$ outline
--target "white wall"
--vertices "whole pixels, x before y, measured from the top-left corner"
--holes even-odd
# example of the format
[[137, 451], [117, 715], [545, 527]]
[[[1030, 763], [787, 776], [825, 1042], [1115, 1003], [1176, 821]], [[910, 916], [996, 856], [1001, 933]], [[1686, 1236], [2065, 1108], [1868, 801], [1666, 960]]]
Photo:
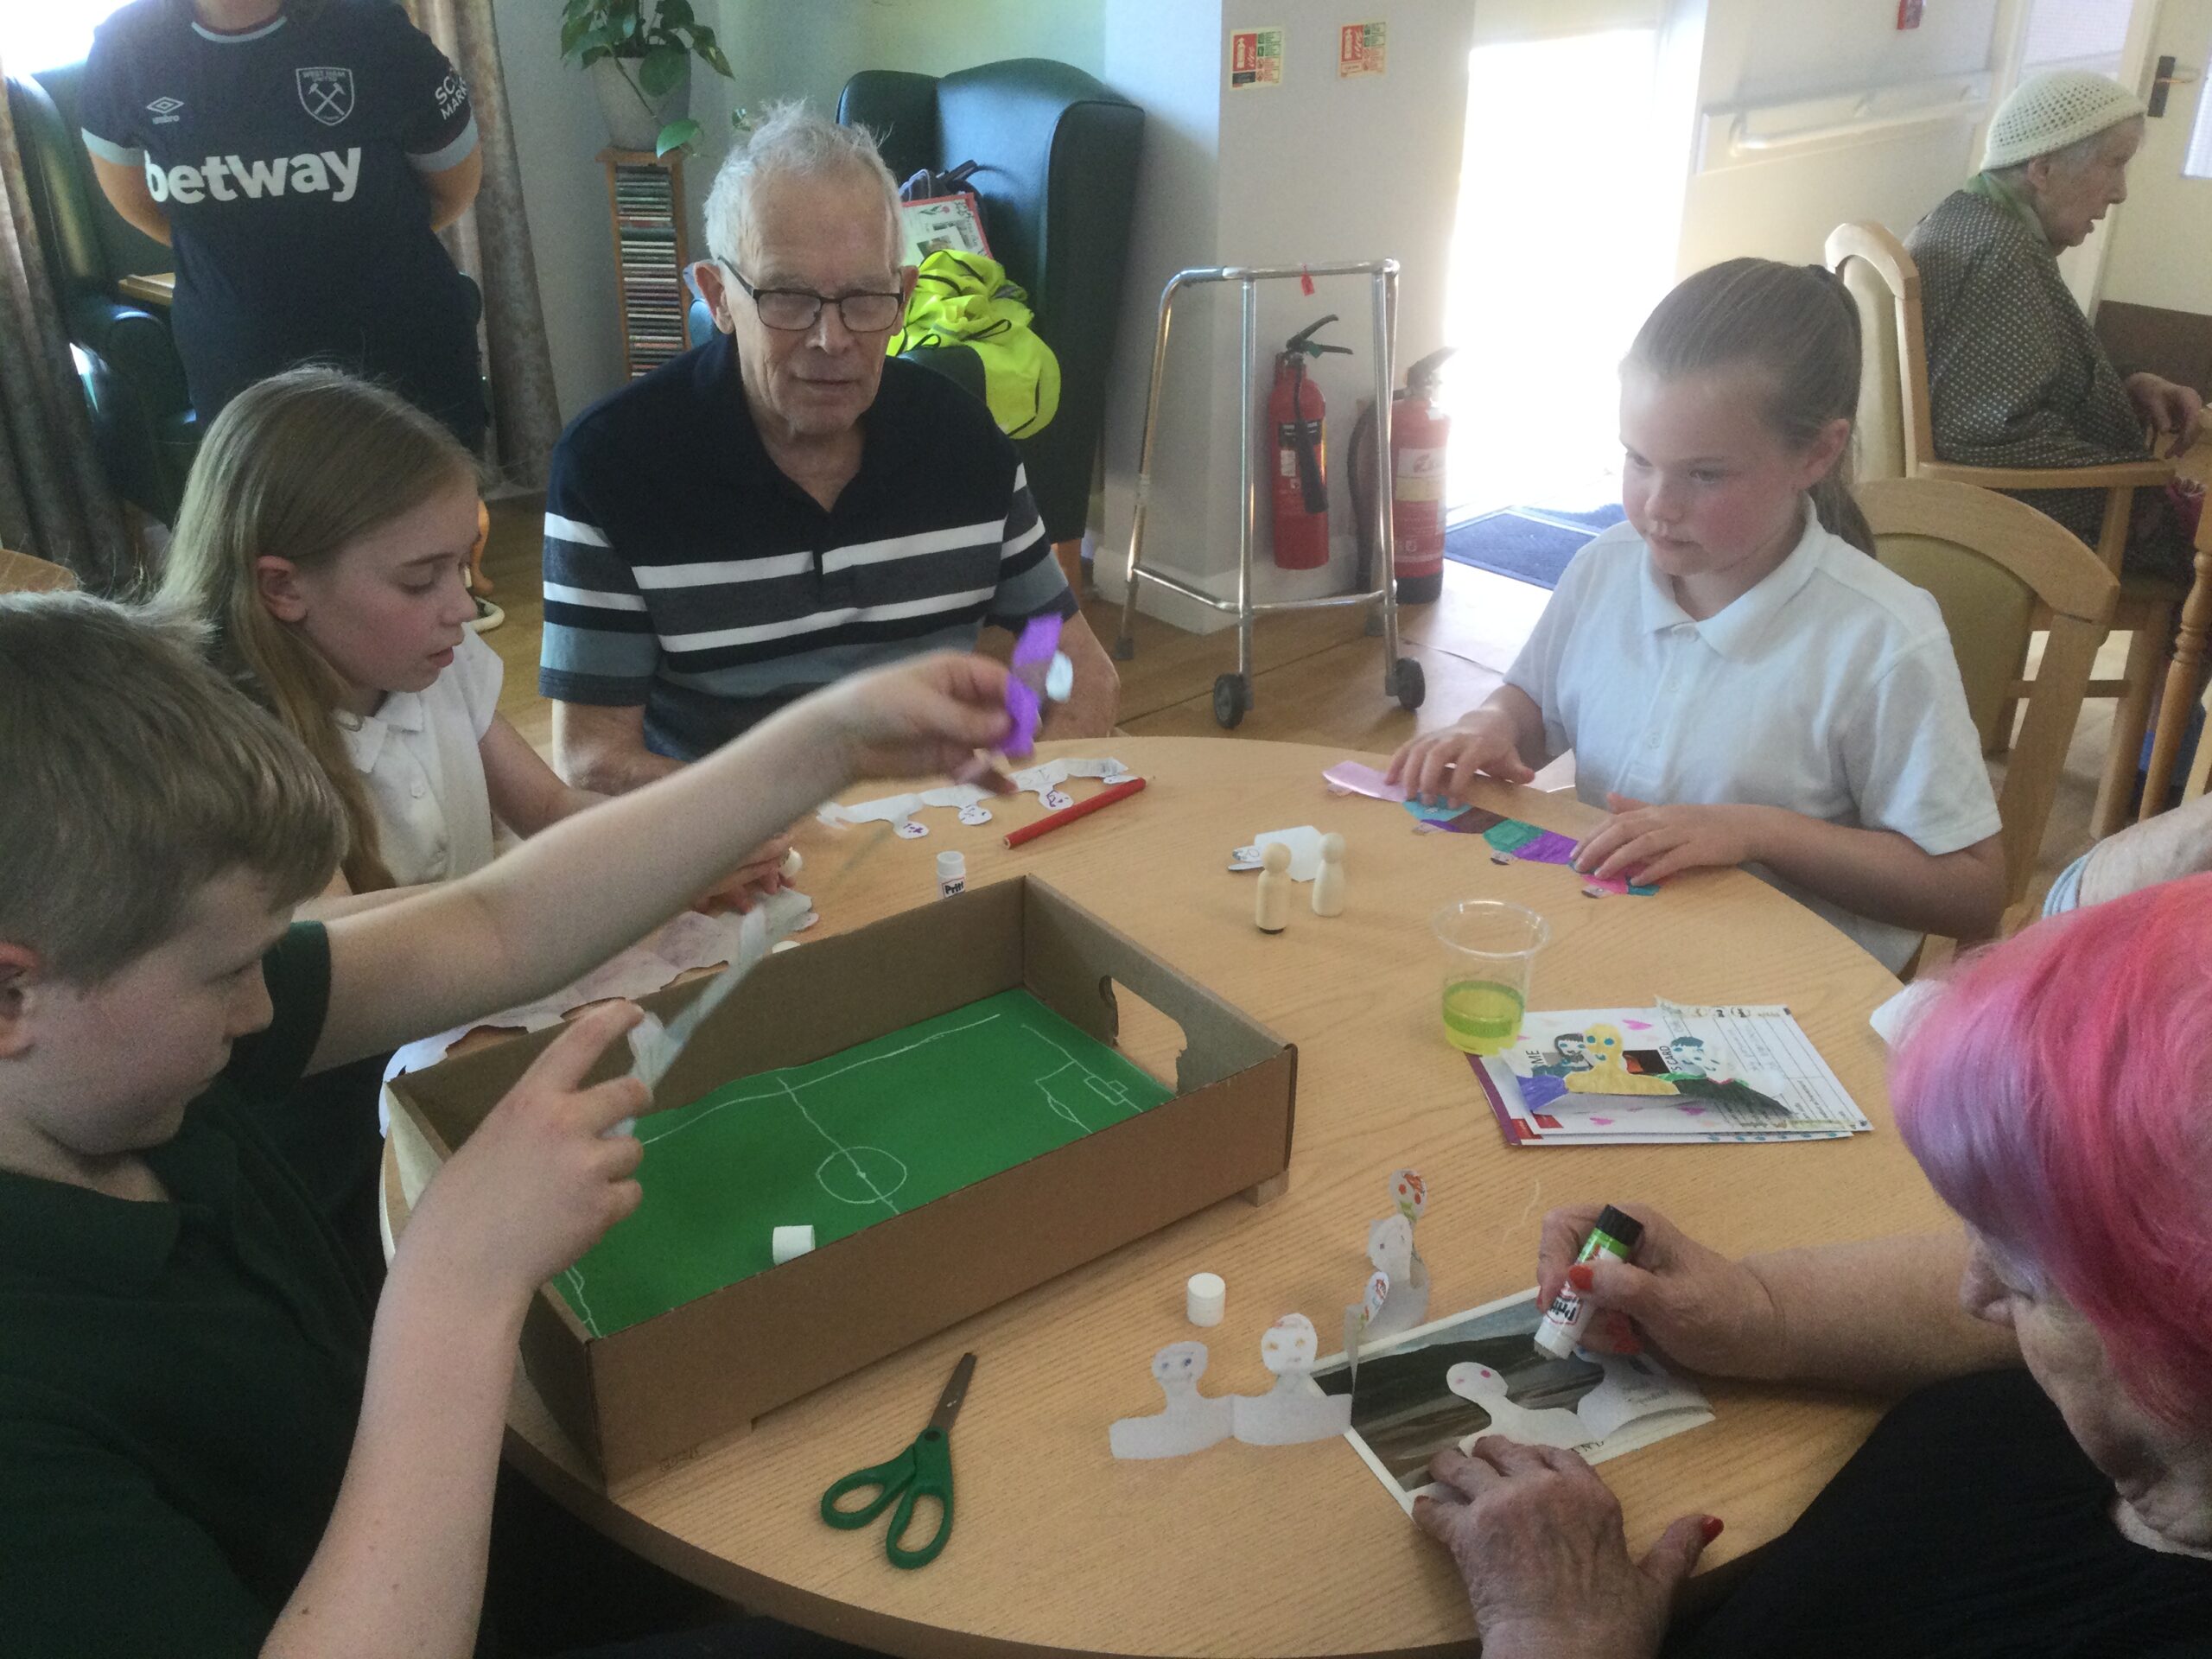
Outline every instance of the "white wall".
[[586, 77], [561, 61], [558, 54], [559, 10], [539, 0], [495, 0], [495, 19], [556, 383], [564, 421], [620, 382], [622, 368], [612, 238], [603, 168], [594, 158], [608, 139]]
[[[1107, 431], [1103, 586], [1117, 594], [1128, 533], [1158, 294], [1174, 270], [1189, 266], [1290, 264], [1395, 257], [1402, 264], [1396, 357], [1400, 367], [1441, 344], [1453, 205], [1458, 188], [1471, 11], [1465, 0], [1407, 0], [1370, 9], [1389, 22], [1388, 73], [1380, 77], [1338, 79], [1336, 29], [1354, 15], [1326, 0], [1116, 0], [1107, 9], [1103, 79], [1147, 108], [1146, 155]], [[1147, 527], [1146, 556], [1221, 594], [1233, 593], [1239, 522], [1237, 423], [1240, 409], [1238, 289], [1224, 284], [1191, 290], [1179, 306]], [[1312, 371], [1328, 403], [1334, 549], [1325, 571], [1277, 572], [1262, 547], [1257, 592], [1263, 600], [1349, 588], [1353, 543], [1344, 461], [1357, 403], [1373, 385], [1370, 297], [1365, 278], [1324, 280], [1310, 298], [1293, 282], [1262, 285], [1258, 306], [1259, 382], [1253, 402], [1264, 405], [1274, 352], [1289, 334], [1330, 310], [1342, 316], [1321, 338], [1355, 348], [1354, 358], [1325, 358]], [[1229, 31], [1266, 24], [1286, 29], [1283, 84], [1266, 89], [1230, 89], [1224, 57]], [[1186, 626], [1220, 626], [1224, 620], [1147, 591], [1144, 606]], [[1501, 158], [1500, 189], [1510, 188], [1508, 158]]]

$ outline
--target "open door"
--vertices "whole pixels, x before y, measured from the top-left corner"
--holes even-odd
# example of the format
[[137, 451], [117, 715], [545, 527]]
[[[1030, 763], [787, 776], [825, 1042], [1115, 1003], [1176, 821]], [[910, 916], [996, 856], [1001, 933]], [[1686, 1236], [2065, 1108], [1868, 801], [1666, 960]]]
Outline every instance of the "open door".
[[2160, 0], [2152, 29], [2151, 106], [2145, 142], [2127, 170], [2128, 200], [2113, 217], [2097, 328], [2114, 359], [2127, 369], [2145, 369], [2202, 390], [2212, 383], [2212, 0]]

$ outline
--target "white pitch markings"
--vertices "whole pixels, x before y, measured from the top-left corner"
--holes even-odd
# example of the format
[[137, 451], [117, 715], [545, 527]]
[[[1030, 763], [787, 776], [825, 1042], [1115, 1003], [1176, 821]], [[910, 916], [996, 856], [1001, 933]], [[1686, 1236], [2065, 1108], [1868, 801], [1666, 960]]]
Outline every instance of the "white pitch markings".
[[1086, 1087], [1108, 1103], [1121, 1107], [1128, 1115], [1135, 1116], [1139, 1109], [1130, 1099], [1126, 1085], [1119, 1080], [1103, 1078], [1081, 1063], [1061, 1045], [1038, 1028], [1026, 1025], [1021, 1027], [1060, 1054], [1065, 1063], [1033, 1080], [1054, 1111], [1087, 1134], [1090, 1128], [1069, 1105], [1064, 1104], [1048, 1086], [1050, 1080], [1071, 1069], [1080, 1072]]
[[[786, 1081], [783, 1085], [784, 1091], [808, 1123], [830, 1144], [834, 1154], [842, 1154], [874, 1198], [884, 1205], [894, 1216], [901, 1212], [889, 1197], [880, 1189], [854, 1152], [843, 1145], [816, 1120], [800, 1100], [797, 1092]], [[836, 1197], [835, 1192], [825, 1184], [824, 1188]]]
[[569, 1282], [572, 1293], [571, 1300], [588, 1333], [596, 1338], [602, 1334], [584, 1294], [584, 1277], [579, 1266], [572, 1265], [562, 1276]]
[[[810, 1088], [859, 1067], [884, 1061], [995, 1020], [1001, 1015], [994, 1014], [972, 1022], [947, 1029], [885, 1053], [856, 1060], [797, 1085], [801, 1088]], [[789, 1093], [791, 1085], [779, 1077], [778, 1090], [764, 1095], [748, 1095], [721, 1102], [683, 1122], [662, 1129], [658, 1135], [639, 1136], [643, 1144], [677, 1134], [731, 1106], [775, 1098], [778, 1093]]]

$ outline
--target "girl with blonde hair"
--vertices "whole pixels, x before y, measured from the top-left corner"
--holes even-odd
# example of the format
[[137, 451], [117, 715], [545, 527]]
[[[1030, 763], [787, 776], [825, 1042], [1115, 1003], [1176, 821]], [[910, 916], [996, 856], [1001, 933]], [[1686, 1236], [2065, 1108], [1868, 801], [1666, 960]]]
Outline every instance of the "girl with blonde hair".
[[[466, 578], [480, 518], [476, 463], [444, 428], [392, 392], [331, 369], [308, 367], [274, 376], [247, 388], [216, 419], [194, 466], [159, 590], [160, 607], [203, 621], [216, 664], [300, 737], [338, 789], [351, 830], [348, 852], [330, 891], [305, 914], [359, 907], [340, 899], [462, 877], [492, 861], [496, 823], [524, 837], [604, 798], [565, 785], [497, 709], [503, 671], [499, 657], [465, 626], [475, 614]], [[777, 887], [781, 841], [763, 848], [721, 892], [735, 897]]]

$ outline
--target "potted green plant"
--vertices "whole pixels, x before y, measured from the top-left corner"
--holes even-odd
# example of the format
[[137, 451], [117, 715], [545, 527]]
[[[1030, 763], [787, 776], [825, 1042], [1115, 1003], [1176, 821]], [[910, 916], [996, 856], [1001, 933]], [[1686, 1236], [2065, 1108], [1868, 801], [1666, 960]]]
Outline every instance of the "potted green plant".
[[615, 147], [664, 155], [694, 141], [702, 129], [688, 114], [692, 60], [695, 56], [726, 79], [734, 74], [712, 29], [696, 21], [690, 0], [566, 0], [561, 33], [561, 55], [589, 73]]

